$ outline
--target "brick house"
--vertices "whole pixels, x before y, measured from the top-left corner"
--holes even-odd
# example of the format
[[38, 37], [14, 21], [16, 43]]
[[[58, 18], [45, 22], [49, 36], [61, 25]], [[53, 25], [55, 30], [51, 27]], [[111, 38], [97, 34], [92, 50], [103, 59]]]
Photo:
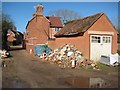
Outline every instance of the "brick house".
[[7, 35], [7, 40], [8, 42], [12, 42], [16, 40], [15, 35], [15, 34], [12, 30], [8, 30]]
[[26, 40], [27, 38], [26, 49], [29, 51], [31, 47], [33, 52], [34, 45], [39, 44], [47, 43], [48, 40], [53, 40], [55, 39], [54, 34], [60, 30], [63, 26], [62, 27], [62, 23], [59, 17], [55, 17], [51, 16], [52, 17], [46, 16], [47, 17], [43, 16], [43, 6], [41, 5], [37, 5], [36, 10], [36, 11], [33, 15], [32, 19], [30, 21], [29, 20], [27, 25], [26, 28], [26, 35], [27, 33]]
[[7, 32], [7, 39], [8, 43], [14, 45], [18, 45], [22, 44], [23, 38], [23, 34], [22, 33], [18, 31], [13, 29], [9, 29]]
[[[39, 39], [37, 43], [45, 43], [47, 42], [49, 46], [50, 47], [54, 50], [55, 49], [62, 46], [67, 43], [70, 43], [76, 46], [83, 54], [86, 59], [92, 60], [96, 60], [96, 61], [100, 59], [101, 55], [105, 55], [109, 56], [112, 52], [112, 54], [117, 53], [118, 46], [117, 45], [117, 37], [118, 33], [108, 18], [104, 13], [97, 13], [97, 14], [80, 19], [71, 21], [66, 24], [63, 28], [54, 33], [50, 34], [50, 33], [52, 30], [50, 32], [50, 20], [42, 15], [39, 16], [39, 21], [38, 21], [37, 17], [33, 17], [34, 19], [31, 23], [31, 25], [27, 25], [27, 31], [29, 31], [29, 32], [28, 36], [28, 37], [36, 39]], [[49, 35], [49, 38], [47, 38], [48, 37], [42, 34], [43, 35], [41, 35], [37, 28], [37, 26], [41, 26], [42, 29], [41, 30], [44, 28], [45, 32]], [[48, 39], [54, 35], [54, 40], [52, 40]], [[39, 36], [39, 38], [34, 38], [37, 36]], [[36, 21], [40, 23], [35, 23]], [[31, 30], [30, 32], [30, 28], [31, 26]], [[30, 34], [31, 32], [31, 35], [29, 35]]]

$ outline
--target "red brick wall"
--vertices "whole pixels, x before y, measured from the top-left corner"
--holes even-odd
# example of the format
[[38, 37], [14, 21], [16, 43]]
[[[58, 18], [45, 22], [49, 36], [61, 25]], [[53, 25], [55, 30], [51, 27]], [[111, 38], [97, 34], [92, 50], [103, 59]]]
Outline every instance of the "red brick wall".
[[85, 47], [84, 43], [85, 45], [84, 38], [83, 36], [78, 36], [80, 37], [68, 37], [70, 38], [66, 37], [67, 38], [63, 37], [61, 38], [57, 38], [53, 41], [52, 39], [52, 41], [48, 41], [48, 46], [52, 48], [53, 49], [59, 48], [60, 47], [64, 45], [65, 44], [69, 43], [75, 45], [75, 47], [77, 47], [82, 53], [83, 51], [83, 55], [85, 51]]
[[84, 34], [84, 48], [85, 46], [84, 51], [85, 58], [90, 59], [90, 36], [87, 32], [85, 33]]
[[47, 36], [49, 33], [49, 29], [50, 25], [49, 27], [49, 21], [45, 18], [47, 17], [42, 16], [38, 16], [36, 17], [30, 22], [29, 23], [29, 24], [27, 28], [28, 36], [28, 41], [30, 37], [31, 38], [38, 38], [36, 40], [36, 44], [39, 44], [46, 43], [48, 38]]
[[[45, 18], [47, 17], [42, 16], [38, 16], [34, 18], [29, 22], [29, 23], [27, 27], [27, 30], [26, 30], [28, 33], [27, 37], [28, 43], [26, 43], [26, 50], [29, 52], [30, 49], [34, 50], [34, 45], [36, 44], [42, 44], [47, 42], [48, 38], [48, 36], [47, 36], [49, 33], [49, 29], [50, 25], [49, 27], [49, 21]], [[33, 45], [31, 45], [32, 43]]]
[[32, 53], [34, 53], [34, 45], [26, 44], [26, 50], [29, 54], [30, 53], [30, 49], [32, 49]]

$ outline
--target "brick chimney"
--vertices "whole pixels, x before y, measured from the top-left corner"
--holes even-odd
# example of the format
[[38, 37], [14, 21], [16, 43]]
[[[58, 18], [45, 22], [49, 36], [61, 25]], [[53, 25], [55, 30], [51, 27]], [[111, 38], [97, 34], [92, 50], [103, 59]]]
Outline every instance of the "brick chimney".
[[43, 9], [44, 7], [40, 4], [39, 4], [34, 8], [36, 8], [36, 12], [32, 15], [34, 16], [38, 15], [43, 16]]

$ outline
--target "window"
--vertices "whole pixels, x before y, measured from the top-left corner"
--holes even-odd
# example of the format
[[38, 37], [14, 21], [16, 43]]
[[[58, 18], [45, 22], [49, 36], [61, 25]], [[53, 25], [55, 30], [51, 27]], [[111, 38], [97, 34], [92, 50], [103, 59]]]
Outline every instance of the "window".
[[55, 31], [58, 32], [59, 30], [59, 28], [55, 28]]
[[110, 43], [111, 42], [110, 37], [105, 37], [104, 35], [103, 39], [103, 43]]
[[92, 36], [92, 43], [100, 43], [101, 41], [100, 42], [101, 37], [97, 36]]

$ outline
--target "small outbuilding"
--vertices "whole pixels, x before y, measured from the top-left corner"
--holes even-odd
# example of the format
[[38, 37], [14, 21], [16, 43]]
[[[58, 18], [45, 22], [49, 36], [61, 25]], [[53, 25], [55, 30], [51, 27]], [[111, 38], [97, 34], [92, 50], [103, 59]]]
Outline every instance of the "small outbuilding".
[[104, 13], [99, 13], [97, 14], [80, 19], [71, 21], [67, 23], [67, 25], [63, 27], [60, 31], [55, 34], [57, 47], [58, 47], [65, 43], [70, 43], [75, 45], [83, 54], [87, 59], [96, 61], [100, 60], [101, 55], [110, 56], [108, 55], [117, 53], [117, 48], [118, 50], [117, 43], [117, 35], [118, 33], [108, 18]]

